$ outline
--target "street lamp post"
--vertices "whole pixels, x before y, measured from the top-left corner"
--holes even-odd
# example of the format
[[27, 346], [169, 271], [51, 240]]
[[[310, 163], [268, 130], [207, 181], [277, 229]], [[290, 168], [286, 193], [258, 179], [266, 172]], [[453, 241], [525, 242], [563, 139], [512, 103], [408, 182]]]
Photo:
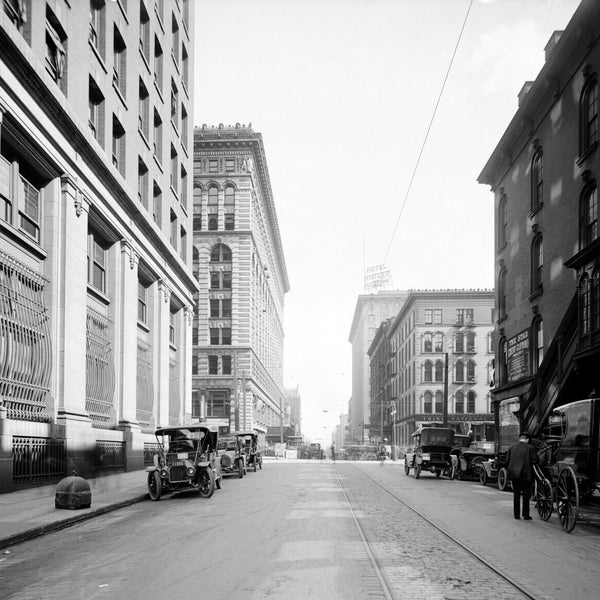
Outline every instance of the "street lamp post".
[[447, 351], [445, 354], [444, 377], [444, 392], [443, 415], [443, 426], [446, 427], [448, 426], [448, 366], [449, 356]]

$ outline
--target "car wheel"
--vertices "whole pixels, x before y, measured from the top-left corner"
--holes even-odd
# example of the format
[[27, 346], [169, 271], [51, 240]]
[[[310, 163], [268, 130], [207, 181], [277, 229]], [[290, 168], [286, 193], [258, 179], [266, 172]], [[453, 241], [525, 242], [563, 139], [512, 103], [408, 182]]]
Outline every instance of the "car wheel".
[[215, 478], [215, 482], [216, 488], [220, 490], [221, 488], [222, 476], [220, 476]]
[[206, 468], [201, 470], [198, 476], [198, 487], [199, 495], [204, 498], [209, 498], [213, 495], [215, 488], [215, 478], [212, 469]]
[[243, 478], [244, 474], [244, 469], [242, 461], [238, 461], [238, 476], [239, 478]]
[[508, 483], [507, 474], [507, 469], [503, 467], [499, 470], [498, 475], [498, 487], [500, 491], [505, 491], [507, 488]]
[[149, 495], [151, 500], [156, 501], [160, 500], [162, 493], [162, 482], [159, 475], [157, 471], [155, 471], [148, 474], [148, 487]]
[[404, 470], [406, 475], [408, 476], [410, 472], [410, 466], [406, 460], [405, 459]]
[[421, 465], [416, 465], [414, 468], [414, 473], [415, 479], [419, 479], [420, 478], [421, 470]]

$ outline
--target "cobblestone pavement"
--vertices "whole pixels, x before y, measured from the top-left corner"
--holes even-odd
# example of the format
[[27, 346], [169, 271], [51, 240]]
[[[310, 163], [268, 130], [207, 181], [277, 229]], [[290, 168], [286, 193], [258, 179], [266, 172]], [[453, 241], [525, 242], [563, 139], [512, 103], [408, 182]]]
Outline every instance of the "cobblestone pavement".
[[337, 470], [352, 507], [363, 515], [359, 520], [360, 525], [369, 541], [388, 584], [397, 600], [458, 600], [475, 599], [520, 600], [528, 597], [460, 547], [405, 505], [395, 501], [352, 465], [340, 463]]

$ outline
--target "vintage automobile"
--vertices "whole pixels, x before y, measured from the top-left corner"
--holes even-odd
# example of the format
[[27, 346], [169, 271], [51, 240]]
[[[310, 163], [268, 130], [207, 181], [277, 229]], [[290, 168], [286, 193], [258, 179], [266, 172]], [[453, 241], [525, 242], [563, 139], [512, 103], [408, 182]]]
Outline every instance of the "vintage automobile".
[[454, 439], [454, 447], [450, 452], [452, 469], [450, 475], [450, 479], [472, 479], [479, 480], [481, 472], [483, 468], [482, 463], [486, 461], [494, 456], [494, 446], [493, 442], [472, 441], [472, 435], [461, 435], [455, 434]]
[[440, 477], [443, 473], [449, 475], [451, 470], [450, 453], [453, 446], [454, 431], [449, 428], [424, 426], [416, 431], [413, 435], [415, 442], [413, 447], [406, 452], [405, 459], [405, 472], [408, 476], [412, 467], [414, 469], [414, 478], [418, 479], [422, 471], [429, 471]]
[[146, 467], [149, 496], [153, 500], [158, 502], [163, 494], [193, 488], [197, 489], [201, 497], [210, 498], [216, 488], [220, 489], [222, 478], [220, 464], [217, 458], [218, 428], [206, 425], [189, 425], [189, 426], [158, 428], [155, 433], [159, 448], [153, 459], [154, 465]]
[[244, 453], [245, 459], [246, 469], [252, 467], [255, 473], [258, 468], [262, 469], [262, 454], [258, 447], [258, 436], [256, 432], [252, 431], [243, 431], [234, 433], [241, 441], [242, 452]]
[[246, 464], [246, 457], [243, 451], [243, 438], [235, 433], [222, 435], [218, 443], [218, 450], [222, 474], [227, 475], [236, 474], [240, 479], [247, 473]]

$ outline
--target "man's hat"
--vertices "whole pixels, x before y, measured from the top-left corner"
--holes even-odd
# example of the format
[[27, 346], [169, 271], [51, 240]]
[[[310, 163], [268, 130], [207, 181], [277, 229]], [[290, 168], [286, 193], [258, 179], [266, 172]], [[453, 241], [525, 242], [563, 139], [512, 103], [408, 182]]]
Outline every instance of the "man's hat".
[[521, 433], [520, 431], [519, 437], [528, 437], [526, 438], [531, 439], [531, 435], [530, 433], [526, 431], [522, 431]]

